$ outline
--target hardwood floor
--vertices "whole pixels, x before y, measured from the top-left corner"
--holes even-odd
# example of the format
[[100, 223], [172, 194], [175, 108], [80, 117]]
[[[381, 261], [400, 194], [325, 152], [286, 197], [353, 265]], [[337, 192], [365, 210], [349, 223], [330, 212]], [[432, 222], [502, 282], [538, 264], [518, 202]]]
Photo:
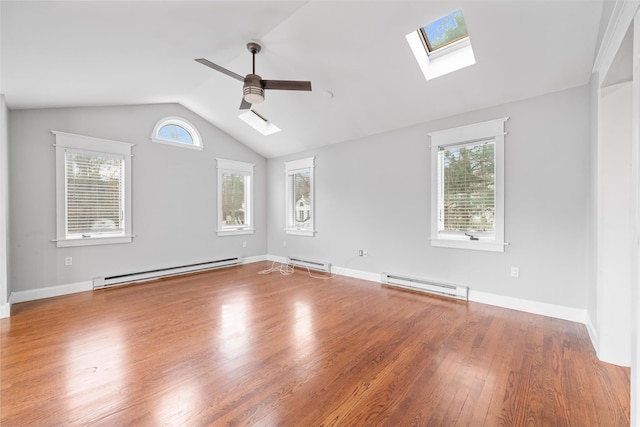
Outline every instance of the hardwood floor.
[[306, 273], [259, 275], [271, 263], [259, 263], [137, 285], [16, 304], [10, 318], [0, 320], [1, 425], [210, 426], [451, 426], [616, 426], [629, 424], [629, 370], [597, 361], [584, 325], [475, 303], [453, 301], [386, 288], [377, 284], [339, 276], [329, 280], [310, 279]]

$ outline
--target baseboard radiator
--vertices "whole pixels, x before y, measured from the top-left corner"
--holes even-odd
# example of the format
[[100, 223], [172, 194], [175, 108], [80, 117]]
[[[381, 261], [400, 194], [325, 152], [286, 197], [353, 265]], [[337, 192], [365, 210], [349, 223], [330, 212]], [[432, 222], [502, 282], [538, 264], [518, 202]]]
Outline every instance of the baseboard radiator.
[[325, 272], [331, 272], [331, 263], [309, 259], [305, 259], [301, 257], [295, 257], [287, 256], [287, 263], [292, 266], [296, 267], [307, 268], [318, 271]]
[[93, 281], [93, 290], [100, 289], [109, 287], [157, 279], [160, 278], [185, 274], [213, 269], [238, 265], [242, 263], [242, 259], [238, 257], [229, 258], [174, 267], [163, 268], [139, 272], [94, 278]]
[[388, 273], [381, 273], [381, 282], [386, 285], [391, 286], [398, 287], [441, 296], [450, 297], [463, 300], [468, 301], [468, 287], [450, 284], [436, 282], [428, 280], [409, 277]]

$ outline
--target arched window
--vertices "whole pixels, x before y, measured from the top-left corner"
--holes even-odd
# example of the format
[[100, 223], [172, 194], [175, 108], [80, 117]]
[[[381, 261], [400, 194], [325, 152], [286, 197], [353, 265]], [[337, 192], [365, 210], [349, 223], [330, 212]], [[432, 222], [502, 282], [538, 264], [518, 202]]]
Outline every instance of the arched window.
[[155, 126], [151, 138], [155, 142], [184, 147], [202, 150], [203, 148], [201, 137], [196, 128], [190, 122], [178, 117], [167, 117], [160, 120]]

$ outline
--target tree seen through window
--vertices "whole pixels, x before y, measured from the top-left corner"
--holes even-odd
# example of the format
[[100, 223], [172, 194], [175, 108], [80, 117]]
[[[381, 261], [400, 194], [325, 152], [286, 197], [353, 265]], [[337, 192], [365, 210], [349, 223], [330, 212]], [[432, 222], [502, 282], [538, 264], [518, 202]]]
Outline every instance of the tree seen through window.
[[444, 231], [485, 232], [494, 232], [495, 200], [494, 144], [489, 142], [469, 146], [445, 148], [440, 152], [443, 170], [443, 180], [444, 210], [443, 215]]
[[245, 181], [249, 178], [245, 175], [224, 172], [222, 175], [222, 226], [246, 225], [246, 204]]

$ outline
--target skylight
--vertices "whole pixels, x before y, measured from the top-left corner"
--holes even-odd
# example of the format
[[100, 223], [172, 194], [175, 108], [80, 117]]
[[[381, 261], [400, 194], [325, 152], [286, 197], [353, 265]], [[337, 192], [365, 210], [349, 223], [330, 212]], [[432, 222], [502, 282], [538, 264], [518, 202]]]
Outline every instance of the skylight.
[[462, 39], [468, 37], [467, 28], [461, 8], [432, 22], [421, 28], [421, 32], [423, 36], [429, 52], [433, 52], [436, 50]]
[[429, 80], [475, 64], [475, 60], [465, 20], [461, 8], [422, 27], [406, 36], [407, 40], [426, 79]]
[[277, 126], [270, 122], [264, 117], [260, 114], [253, 110], [250, 110], [245, 112], [238, 116], [242, 120], [253, 128], [261, 133], [266, 136], [281, 131]]

